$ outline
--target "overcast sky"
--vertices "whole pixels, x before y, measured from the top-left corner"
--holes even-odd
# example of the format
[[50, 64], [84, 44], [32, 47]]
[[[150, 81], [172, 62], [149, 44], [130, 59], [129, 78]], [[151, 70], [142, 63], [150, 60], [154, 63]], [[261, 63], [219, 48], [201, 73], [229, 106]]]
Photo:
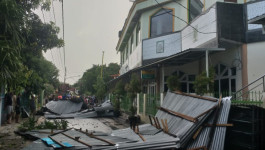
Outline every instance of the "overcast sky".
[[[101, 64], [102, 52], [103, 50], [105, 52], [104, 59], [104, 64], [108, 64], [112, 62], [119, 63], [120, 61], [119, 54], [117, 54], [115, 48], [118, 41], [118, 33], [122, 28], [132, 3], [127, 0], [64, 0], [64, 10], [65, 42], [66, 59], [67, 77], [66, 82], [72, 84], [76, 82], [83, 74], [87, 69], [91, 68], [93, 64]], [[60, 37], [62, 37], [62, 6], [58, 0], [53, 2], [55, 13], [55, 20], [52, 7], [50, 12], [45, 12], [37, 11], [37, 12], [42, 20], [44, 14], [45, 22], [52, 21], [56, 22], [57, 26], [59, 26], [61, 30]], [[47, 59], [55, 64], [60, 71], [60, 75], [59, 79], [63, 82], [64, 73], [63, 64], [63, 48], [59, 49], [54, 49], [44, 54]]]

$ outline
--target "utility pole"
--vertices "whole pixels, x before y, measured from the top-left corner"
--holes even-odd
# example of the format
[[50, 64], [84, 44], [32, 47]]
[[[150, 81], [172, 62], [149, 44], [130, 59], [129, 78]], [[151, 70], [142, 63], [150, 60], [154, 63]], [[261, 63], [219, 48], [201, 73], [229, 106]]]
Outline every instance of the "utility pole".
[[[63, 41], [65, 39], [64, 36], [64, 7], [63, 0], [62, 1], [62, 18], [63, 32]], [[66, 69], [65, 56], [65, 43], [63, 47], [64, 59], [64, 70], [65, 68], [64, 77], [64, 85], [66, 81]]]
[[103, 78], [103, 64], [104, 54], [104, 50], [102, 56], [102, 60], [101, 73], [101, 78]]

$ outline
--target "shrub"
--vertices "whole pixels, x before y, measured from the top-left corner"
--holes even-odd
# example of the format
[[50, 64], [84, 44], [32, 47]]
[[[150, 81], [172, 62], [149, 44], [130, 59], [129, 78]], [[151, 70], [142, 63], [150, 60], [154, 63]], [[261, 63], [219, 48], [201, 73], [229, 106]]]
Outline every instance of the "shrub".
[[172, 75], [168, 77], [167, 80], [167, 84], [170, 90], [173, 91], [179, 90], [180, 84], [178, 76], [174, 75]]

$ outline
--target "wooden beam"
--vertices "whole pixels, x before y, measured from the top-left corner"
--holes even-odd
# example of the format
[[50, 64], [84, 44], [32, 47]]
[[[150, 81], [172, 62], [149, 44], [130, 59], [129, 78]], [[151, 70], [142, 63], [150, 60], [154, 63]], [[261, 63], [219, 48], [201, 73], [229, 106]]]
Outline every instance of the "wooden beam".
[[116, 145], [116, 144], [107, 140], [100, 138], [96, 136], [91, 133], [91, 134], [81, 131], [77, 130], [78, 131], [85, 134], [86, 135], [92, 138], [94, 138], [109, 144], [113, 146]]
[[173, 115], [187, 120], [193, 122], [197, 122], [197, 119], [190, 116], [185, 115], [171, 110], [161, 107], [158, 107], [159, 109], [163, 111]]
[[152, 119], [150, 115], [147, 116], [149, 116], [150, 124], [153, 125]]
[[214, 106], [208, 110], [199, 115], [195, 117], [197, 119], [206, 114], [209, 113], [209, 112], [217, 107], [217, 105]]
[[165, 125], [167, 134], [169, 132], [168, 128], [167, 119], [165, 119]]
[[144, 141], [146, 141], [143, 136], [139, 133], [135, 133]]
[[79, 139], [77, 139], [64, 133], [60, 133], [62, 134], [69, 138], [70, 138], [80, 143], [89, 147], [93, 147], [92, 146], [88, 144], [83, 141], [82, 141]]
[[152, 117], [154, 121], [156, 129], [157, 127], [158, 129], [158, 127], [155, 117]]
[[156, 119], [158, 126], [158, 128], [161, 129], [161, 127], [159, 121], [157, 117], [154, 118]]
[[189, 94], [177, 91], [174, 91], [174, 93], [185, 96], [187, 96], [200, 99], [206, 100], [214, 102], [217, 102], [218, 100], [213, 98], [205, 97], [197, 95]]
[[55, 140], [53, 137], [49, 136], [48, 137], [54, 141], [59, 145], [63, 147], [63, 148], [67, 146], [63, 145], [60, 141]]
[[[232, 124], [217, 124], [214, 126], [221, 127], [232, 127], [234, 125]], [[210, 124], [205, 124], [206, 127], [212, 127], [214, 125]]]
[[192, 138], [194, 139], [192, 140], [195, 140], [201, 131], [203, 127], [201, 126], [196, 132]]
[[163, 128], [163, 131], [166, 132], [166, 127], [163, 119], [161, 119], [162, 124]]

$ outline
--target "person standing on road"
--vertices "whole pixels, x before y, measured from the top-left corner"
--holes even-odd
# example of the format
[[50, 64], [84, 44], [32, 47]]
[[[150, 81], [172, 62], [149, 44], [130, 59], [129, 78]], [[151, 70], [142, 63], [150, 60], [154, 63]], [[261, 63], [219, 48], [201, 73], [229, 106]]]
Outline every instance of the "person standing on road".
[[36, 110], [35, 96], [34, 94], [31, 94], [30, 105], [31, 114], [34, 116], [35, 116]]
[[8, 91], [5, 95], [5, 99], [4, 97], [7, 111], [7, 123], [10, 124], [11, 123], [12, 113], [13, 110], [11, 109], [13, 108], [12, 103], [12, 95], [10, 91], [8, 89]]
[[20, 94], [18, 94], [16, 101], [15, 110], [16, 115], [15, 118], [17, 124], [19, 122], [20, 112]]
[[13, 91], [12, 96], [12, 120], [15, 120], [15, 114], [16, 116], [15, 112], [16, 100], [17, 99], [15, 94]]

